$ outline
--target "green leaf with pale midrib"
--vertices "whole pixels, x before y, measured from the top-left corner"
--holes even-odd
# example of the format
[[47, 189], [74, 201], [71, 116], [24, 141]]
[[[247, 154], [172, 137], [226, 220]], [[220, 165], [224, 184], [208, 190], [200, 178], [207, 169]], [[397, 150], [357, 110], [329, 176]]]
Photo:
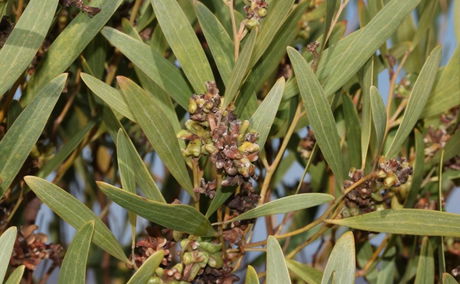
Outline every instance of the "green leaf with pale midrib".
[[61, 267], [59, 274], [58, 284], [82, 284], [86, 283], [86, 265], [91, 244], [95, 228], [95, 221], [93, 220], [87, 223], [80, 228], [75, 235], [75, 236], [65, 254]]
[[399, 26], [402, 21], [418, 4], [421, 0], [408, 0], [404, 1], [396, 0], [392, 0], [384, 6], [374, 18], [363, 28], [349, 35], [334, 45], [328, 48], [322, 56], [321, 61], [318, 67], [318, 76], [324, 87], [325, 94], [328, 96], [332, 94], [350, 79], [366, 62], [378, 48], [380, 48]]
[[158, 268], [164, 257], [164, 253], [163, 250], [158, 250], [148, 258], [136, 272], [129, 280], [126, 284], [131, 284], [146, 283], [152, 275], [153, 272]]
[[240, 54], [230, 75], [229, 82], [227, 87], [225, 91], [224, 100], [224, 106], [226, 106], [232, 102], [235, 98], [239, 92], [239, 90], [251, 66], [251, 60], [255, 45], [257, 36], [257, 30], [255, 30], [250, 33]]
[[165, 37], [173, 52], [194, 89], [198, 93], [206, 93], [205, 82], [214, 80], [213, 74], [205, 54], [197, 37], [184, 12], [176, 0], [150, 0]]
[[340, 141], [331, 107], [319, 82], [316, 76], [313, 72], [310, 66], [305, 60], [300, 53], [289, 46], [288, 54], [293, 66], [294, 71], [307, 115], [309, 121], [315, 134], [315, 137], [323, 155], [334, 173], [338, 184], [342, 183], [344, 174], [344, 170], [340, 146]]
[[22, 266], [17, 267], [10, 275], [5, 284], [20, 284], [25, 269], [25, 265], [20, 265]]
[[361, 126], [358, 114], [352, 100], [349, 96], [343, 96], [343, 112], [345, 117], [346, 129], [346, 134], [350, 167], [359, 168], [361, 167]]
[[371, 86], [370, 91], [370, 97], [371, 115], [376, 137], [376, 143], [375, 148], [377, 151], [377, 155], [381, 155], [378, 152], [383, 142], [384, 137], [385, 133], [387, 119], [386, 115], [386, 111], [383, 99], [378, 90], [375, 86]]
[[17, 228], [15, 227], [11, 227], [5, 231], [0, 237], [0, 283], [2, 283], [6, 273], [14, 245], [16, 238], [17, 232]]
[[42, 202], [48, 206], [59, 216], [65, 221], [78, 230], [89, 221], [95, 220], [95, 230], [93, 238], [94, 243], [121, 261], [128, 262], [128, 260], [122, 248], [112, 233], [102, 221], [85, 205], [73, 196], [59, 187], [40, 178], [31, 176], [24, 177], [26, 183]]
[[397, 154], [400, 150], [400, 147], [412, 131], [422, 112], [428, 99], [436, 77], [436, 73], [441, 57], [441, 47], [439, 46], [433, 50], [423, 66], [410, 94], [408, 103], [403, 116], [402, 121], [390, 146], [385, 154], [386, 158], [391, 158]]
[[333, 278], [335, 281], [335, 283], [348, 284], [348, 283], [352, 284], [355, 280], [355, 267], [356, 263], [355, 256], [355, 248], [354, 237], [352, 232], [347, 232], [341, 236], [335, 245], [330, 254], [325, 268], [321, 282], [323, 284], [328, 284]]
[[285, 82], [284, 76], [277, 80], [277, 81], [263, 101], [259, 106], [256, 111], [252, 116], [250, 120], [251, 124], [251, 129], [257, 132], [259, 136], [257, 143], [261, 148], [263, 148], [268, 137], [270, 130], [275, 118], [284, 92]]
[[274, 236], [268, 236], [267, 247], [266, 282], [268, 284], [281, 284], [279, 283], [287, 284], [291, 283], [290, 277], [282, 250], [278, 241]]
[[241, 220], [251, 219], [263, 216], [273, 215], [278, 214], [290, 212], [316, 206], [332, 201], [335, 198], [331, 195], [322, 193], [306, 193], [283, 197], [279, 199], [274, 200], [252, 209], [239, 215], [235, 218], [229, 221], [230, 222]]
[[40, 136], [53, 109], [58, 100], [63, 89], [67, 78], [67, 74], [62, 74], [51, 81], [43, 87], [33, 101], [23, 111], [15, 121], [0, 142], [0, 196], [7, 190], [24, 163], [36, 142]]
[[118, 76], [117, 80], [124, 97], [125, 101], [151, 144], [163, 162], [181, 186], [185, 188], [190, 194], [194, 194], [192, 190], [193, 186], [189, 177], [184, 159], [182, 155], [178, 140], [175, 133], [171, 131], [173, 128], [171, 124], [158, 106], [155, 100], [145, 91], [132, 81], [126, 77]]
[[322, 272], [306, 264], [303, 264], [294, 260], [288, 259], [287, 261], [287, 265], [290, 271], [296, 275], [301, 279], [306, 282], [310, 284], [317, 284], [321, 283], [321, 281], [323, 274]]
[[[120, 129], [118, 133], [117, 148], [121, 175], [123, 174], [121, 169], [123, 165], [123, 172], [128, 171], [129, 175], [129, 179], [134, 178], [126, 183], [131, 187], [128, 191], [135, 193], [135, 184], [138, 184], [144, 194], [150, 199], [160, 202], [165, 203], [165, 200], [154, 180], [149, 170], [140, 156], [131, 140], [124, 130]], [[128, 189], [124, 186], [123, 184], [124, 189]], [[130, 184], [134, 182], [134, 185]]]
[[232, 40], [218, 19], [205, 5], [200, 2], [196, 2], [195, 6], [196, 14], [203, 31], [206, 40], [222, 79], [225, 85], [227, 85], [230, 77], [231, 72], [234, 66], [233, 51], [233, 44]]
[[8, 89], [12, 87], [15, 82], [32, 61], [37, 51], [40, 47], [46, 35], [54, 17], [58, 2], [58, 0], [33, 0], [28, 3], [19, 20], [0, 51], [0, 99]]
[[85, 73], [81, 73], [81, 77], [83, 81], [90, 90], [99, 98], [104, 102], [112, 109], [118, 113], [131, 120], [135, 122], [134, 116], [131, 112], [124, 100], [123, 96], [121, 92], [105, 83], [97, 78]]
[[354, 217], [342, 219], [328, 220], [326, 222], [330, 223], [362, 230], [377, 232], [381, 232], [397, 234], [417, 235], [436, 236], [460, 237], [460, 214], [455, 214], [430, 210], [414, 209], [402, 209], [396, 210], [388, 209], [374, 212]]
[[31, 79], [27, 92], [29, 93], [33, 90], [39, 88], [53, 77], [66, 70], [82, 52], [91, 40], [97, 35], [99, 31], [112, 16], [122, 2], [122, 0], [93, 0], [90, 5], [102, 9], [96, 16], [90, 18], [86, 13], [82, 12], [72, 20], [53, 42], [47, 51], [47, 54], [38, 71]]
[[128, 192], [103, 182], [98, 182], [99, 188], [113, 201], [125, 208], [145, 218], [162, 226], [175, 230], [199, 236], [214, 236], [216, 233], [209, 222], [201, 213], [191, 206], [179, 204], [166, 204], [144, 198]]
[[153, 50], [146, 44], [130, 36], [110, 27], [105, 27], [101, 33], [112, 45], [116, 47], [143, 72], [162, 89], [168, 94], [180, 105], [186, 110], [188, 105], [188, 100], [192, 93], [179, 69], [166, 59], [159, 53]]

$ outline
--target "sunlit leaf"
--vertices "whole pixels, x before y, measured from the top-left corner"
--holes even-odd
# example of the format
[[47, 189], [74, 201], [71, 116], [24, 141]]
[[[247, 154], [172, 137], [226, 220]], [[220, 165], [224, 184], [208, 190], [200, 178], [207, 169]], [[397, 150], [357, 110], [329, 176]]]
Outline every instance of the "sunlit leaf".
[[350, 283], [350, 284], [355, 283], [355, 248], [354, 237], [352, 232], [347, 232], [340, 237], [329, 256], [327, 264], [324, 271], [321, 283], [324, 284], [338, 282], [345, 284]]
[[199, 41], [183, 10], [179, 5], [176, 0], [151, 0], [156, 16], [166, 39], [184, 72], [189, 80], [194, 89], [198, 93], [206, 93], [205, 82], [214, 80], [213, 74], [207, 59]]
[[367, 231], [400, 234], [435, 236], [460, 237], [460, 214], [455, 214], [431, 210], [413, 209], [401, 209], [397, 210], [387, 209], [344, 219], [326, 220], [326, 222], [339, 225]]
[[305, 60], [299, 52], [292, 48], [288, 48], [288, 54], [294, 68], [300, 92], [307, 114], [308, 119], [314, 131], [316, 140], [323, 155], [334, 173], [339, 184], [343, 181], [344, 171], [338, 132], [337, 131], [333, 114], [330, 105], [320, 84], [316, 76], [313, 72], [310, 66]]
[[259, 284], [259, 281], [257, 273], [253, 266], [249, 265], [247, 269], [245, 280], [244, 284]]
[[59, 275], [58, 284], [82, 284], [86, 283], [86, 266], [89, 252], [95, 228], [95, 221], [93, 220], [87, 223], [80, 228], [77, 232], [65, 254], [61, 267]]
[[159, 250], [155, 252], [155, 253], [148, 257], [148, 258], [136, 272], [129, 280], [126, 284], [148, 283], [149, 278], [152, 276], [152, 272], [159, 266], [164, 257], [164, 252], [163, 250]]
[[58, 4], [58, 0], [33, 0], [28, 3], [19, 20], [0, 51], [0, 99], [8, 89], [12, 87], [15, 82], [32, 61], [37, 51], [41, 46], [51, 24]]
[[5, 283], [6, 284], [20, 284], [22, 278], [24, 273], [25, 267], [26, 266], [22, 265], [18, 267], [17, 267], [10, 275]]
[[5, 231], [0, 237], [0, 283], [3, 282], [8, 266], [16, 238], [17, 232], [17, 228], [15, 227], [11, 227]]
[[269, 235], [267, 243], [267, 248], [266, 281], [267, 284], [276, 284], [283, 283], [287, 284], [291, 283], [288, 270], [282, 250], [278, 241], [275, 237]]

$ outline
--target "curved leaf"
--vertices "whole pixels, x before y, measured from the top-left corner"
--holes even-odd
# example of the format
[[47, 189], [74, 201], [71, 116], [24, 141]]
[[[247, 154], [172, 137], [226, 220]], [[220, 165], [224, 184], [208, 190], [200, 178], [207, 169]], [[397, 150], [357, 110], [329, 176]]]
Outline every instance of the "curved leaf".
[[425, 106], [436, 78], [436, 74], [437, 68], [441, 59], [441, 47], [439, 46], [433, 50], [423, 66], [412, 89], [407, 106], [404, 112], [403, 118], [394, 138], [391, 143], [388, 150], [385, 155], [388, 159], [394, 156], [399, 152], [401, 146], [406, 139], [408, 137], [420, 116]]
[[50, 27], [58, 4], [58, 0], [32, 0], [27, 5], [19, 20], [0, 51], [0, 99], [6, 91], [13, 86], [15, 82], [28, 66], [33, 59], [37, 51], [40, 47]]
[[128, 192], [103, 182], [97, 182], [99, 188], [113, 201], [123, 207], [145, 218], [162, 226], [175, 230], [199, 236], [214, 236], [216, 233], [209, 222], [201, 213], [191, 206], [179, 204], [166, 204], [144, 198]]
[[52, 209], [58, 216], [78, 230], [91, 220], [95, 220], [95, 230], [93, 238], [94, 243], [118, 259], [124, 262], [129, 262], [121, 246], [112, 233], [102, 221], [99, 217], [98, 217], [85, 205], [69, 193], [57, 186], [41, 178], [30, 176], [24, 178], [27, 184], [40, 200]]
[[231, 72], [234, 66], [233, 51], [233, 44], [232, 40], [223, 26], [214, 14], [203, 4], [197, 1], [195, 5], [195, 8], [198, 20], [202, 29], [208, 45], [221, 77], [225, 85], [227, 85], [229, 81]]
[[442, 283], [445, 284], [458, 284], [458, 283], [454, 277], [448, 273], [443, 273], [442, 276]]
[[193, 194], [192, 188], [193, 188], [180, 148], [178, 140], [175, 134], [171, 129], [173, 129], [171, 124], [165, 117], [155, 100], [146, 92], [131, 80], [125, 77], [118, 76], [117, 80], [124, 96], [126, 102], [134, 116], [158, 155], [174, 177], [176, 178], [180, 185], [184, 187], [191, 194]]
[[[162, 89], [176, 101], [180, 105], [186, 110], [188, 106], [188, 100], [192, 93], [179, 69], [166, 59], [159, 53], [153, 50], [146, 44], [130, 36], [110, 27], [105, 27], [101, 33], [112, 45], [116, 47], [143, 72]], [[205, 87], [205, 81], [201, 84]]]
[[252, 116], [250, 120], [251, 124], [251, 129], [255, 131], [260, 135], [257, 142], [260, 147], [263, 148], [268, 137], [271, 128], [276, 116], [281, 100], [283, 96], [285, 85], [285, 81], [284, 76], [277, 80], [277, 81], [263, 101], [259, 106], [256, 111]]
[[67, 78], [67, 74], [62, 74], [51, 81], [43, 87], [33, 101], [23, 111], [15, 121], [0, 142], [0, 196], [6, 191], [23, 165], [36, 142], [40, 136], [53, 109], [58, 100], [63, 89]]
[[205, 54], [197, 37], [184, 12], [176, 0], [151, 0], [154, 11], [165, 37], [173, 52], [194, 89], [198, 93], [206, 93], [205, 82], [214, 80], [213, 74]]
[[244, 284], [258, 284], [260, 283], [258, 277], [257, 273], [253, 266], [249, 265], [247, 269], [245, 280]]
[[86, 283], [86, 265], [95, 227], [95, 221], [91, 220], [80, 228], [77, 232], [68, 249], [66, 253], [62, 263], [61, 268], [59, 275], [58, 284], [82, 284]]
[[124, 0], [92, 0], [91, 6], [100, 8], [100, 13], [90, 19], [87, 14], [82, 12], [70, 22], [54, 41], [48, 49], [47, 54], [38, 71], [31, 79], [29, 83], [28, 92], [39, 88], [52, 78], [66, 70], [82, 52], [92, 39], [98, 34], [100, 30], [112, 16]]
[[330, 253], [327, 264], [323, 273], [321, 284], [336, 283], [351, 284], [355, 283], [355, 268], [356, 264], [355, 253], [355, 248], [354, 237], [352, 232], [347, 232], [341, 236]]
[[251, 219], [263, 216], [272, 215], [290, 212], [320, 205], [334, 200], [334, 197], [332, 195], [321, 193], [306, 193], [302, 194], [298, 194], [285, 197], [269, 202], [245, 212], [233, 219], [228, 221], [231, 222], [241, 220]]
[[334, 173], [338, 184], [342, 183], [344, 175], [344, 169], [340, 146], [340, 141], [332, 111], [329, 103], [326, 98], [325, 93], [312, 69], [299, 52], [297, 52], [294, 48], [288, 47], [288, 54], [293, 66], [302, 99], [303, 100], [308, 119], [315, 133], [315, 137], [323, 155]]
[[5, 231], [0, 237], [0, 283], [2, 283], [6, 273], [14, 245], [16, 238], [17, 232], [17, 228], [15, 227], [11, 227]]
[[164, 254], [163, 250], [158, 250], [160, 251], [157, 251], [149, 257], [129, 280], [126, 284], [148, 283], [149, 278], [151, 277], [153, 272], [158, 268], [162, 260], [163, 260]]
[[279, 283], [287, 284], [291, 283], [289, 273], [286, 264], [282, 249], [279, 244], [277, 239], [273, 236], [269, 236], [267, 243], [267, 253], [266, 276], [266, 283], [269, 284], [281, 284]]
[[26, 266], [22, 265], [18, 267], [10, 274], [10, 275], [5, 284], [20, 284], [22, 278], [24, 273], [25, 267]]
[[390, 209], [386, 210], [378, 211], [349, 218], [332, 220], [325, 220], [329, 223], [367, 231], [399, 234], [435, 236], [460, 237], [460, 214], [455, 214], [431, 210], [413, 209], [405, 209], [395, 210]]

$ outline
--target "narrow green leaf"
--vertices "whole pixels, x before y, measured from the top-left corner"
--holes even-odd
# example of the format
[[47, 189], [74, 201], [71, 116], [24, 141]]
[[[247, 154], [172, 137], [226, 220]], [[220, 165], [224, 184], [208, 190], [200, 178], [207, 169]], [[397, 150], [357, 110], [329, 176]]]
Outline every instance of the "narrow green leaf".
[[342, 219], [326, 220], [329, 223], [353, 228], [363, 230], [375, 232], [381, 232], [397, 234], [436, 236], [456, 237], [460, 237], [460, 215], [456, 214], [430, 210], [412, 209], [403, 209], [395, 210], [390, 209], [386, 210], [378, 211], [361, 215], [354, 217]]
[[347, 232], [341, 236], [335, 245], [330, 255], [329, 256], [327, 264], [323, 274], [323, 277], [321, 282], [322, 284], [335, 283], [333, 282], [346, 284], [355, 282], [355, 268], [356, 264], [355, 255], [355, 248], [354, 237], [352, 232]]
[[136, 272], [129, 280], [126, 284], [148, 283], [149, 278], [153, 275], [152, 274], [159, 266], [164, 257], [164, 251], [162, 250], [158, 250], [160, 251], [157, 251], [148, 258]]
[[225, 91], [224, 102], [224, 106], [226, 106], [232, 102], [236, 97], [239, 92], [241, 86], [251, 66], [251, 59], [256, 41], [257, 35], [257, 30], [255, 30], [250, 33], [240, 54], [231, 73], [229, 81], [228, 86]]
[[0, 99], [6, 91], [13, 86], [15, 82], [28, 66], [33, 59], [37, 51], [40, 47], [50, 27], [58, 4], [58, 0], [32, 0], [27, 5], [19, 20], [0, 51]]
[[66, 191], [55, 185], [41, 178], [30, 176], [24, 178], [27, 184], [40, 200], [48, 206], [60, 217], [65, 221], [78, 230], [82, 228], [87, 222], [94, 220], [95, 222], [95, 230], [93, 238], [94, 243], [118, 259], [124, 262], [129, 262], [122, 248], [116, 238], [103, 222], [88, 207]]
[[118, 75], [117, 79], [127, 104], [131, 110], [140, 126], [155, 150], [161, 159], [171, 172], [172, 175], [176, 178], [180, 185], [184, 187], [191, 194], [193, 194], [193, 187], [188, 174], [184, 159], [181, 152], [178, 140], [173, 132], [169, 131], [173, 128], [169, 121], [165, 120], [165, 116], [150, 95], [129, 79]]
[[343, 96], [343, 107], [345, 120], [347, 131], [346, 133], [348, 149], [350, 164], [351, 167], [357, 168], [361, 167], [361, 129], [360, 121], [356, 110], [354, 104], [349, 96]]
[[228, 222], [231, 222], [241, 220], [251, 219], [263, 216], [279, 214], [295, 211], [320, 205], [334, 200], [334, 197], [332, 195], [321, 193], [305, 193], [303, 194], [298, 194], [285, 197], [274, 200], [257, 207], [245, 212], [233, 219]]
[[179, 204], [166, 204], [141, 197], [118, 188], [103, 182], [98, 182], [99, 188], [113, 201], [125, 208], [145, 218], [162, 226], [175, 230], [199, 236], [214, 236], [216, 233], [209, 222], [201, 213], [191, 206]]
[[370, 141], [372, 129], [372, 118], [370, 96], [370, 88], [374, 83], [374, 61], [372, 57], [365, 65], [363, 69], [363, 73], [362, 77], [360, 81], [362, 93], [362, 105], [361, 120], [362, 124], [361, 141], [361, 168], [363, 169], [365, 165], [367, 157]]
[[291, 283], [288, 270], [282, 250], [276, 238], [272, 236], [268, 236], [267, 248], [266, 281], [267, 284], [281, 284], [279, 283], [287, 284]]
[[370, 98], [371, 112], [372, 120], [376, 136], [376, 143], [375, 147], [378, 156], [379, 155], [378, 151], [379, 151], [384, 139], [387, 118], [386, 115], [386, 111], [383, 99], [378, 90], [375, 86], [371, 86], [370, 91]]
[[63, 163], [66, 158], [74, 151], [91, 129], [94, 127], [95, 123], [90, 121], [86, 126], [75, 133], [64, 145], [55, 156], [45, 163], [45, 164], [38, 174], [39, 177], [46, 178], [54, 170]]
[[198, 93], [206, 93], [205, 82], [214, 80], [213, 74], [205, 54], [197, 37], [184, 12], [176, 0], [151, 0], [157, 18], [165, 37], [179, 62], [184, 72], [194, 89]]
[[395, 283], [394, 282], [394, 275], [396, 271], [395, 260], [389, 261], [384, 260], [383, 262], [382, 260], [382, 268], [378, 273], [377, 280], [377, 284]]
[[337, 0], [331, 0], [326, 2], [326, 10], [325, 27], [323, 35], [321, 50], [323, 50], [325, 46], [326, 42], [326, 36], [331, 28], [332, 21], [339, 1]]
[[411, 92], [407, 106], [403, 116], [401, 124], [398, 129], [394, 138], [391, 143], [388, 150], [385, 155], [386, 157], [390, 158], [396, 155], [399, 151], [401, 146], [411, 132], [424, 108], [432, 89], [436, 76], [437, 68], [441, 59], [441, 49], [439, 45], [433, 50], [423, 66]]
[[423, 140], [424, 138], [422, 134], [417, 130], [415, 130], [415, 161], [413, 169], [413, 173], [410, 187], [408, 195], [406, 200], [405, 207], [410, 209], [415, 203], [417, 196], [421, 189], [420, 187], [422, 183], [425, 165], [425, 152], [424, 154], [425, 145]]
[[25, 267], [26, 266], [22, 265], [18, 267], [10, 274], [10, 275], [5, 284], [20, 284], [25, 268]]
[[81, 73], [81, 77], [83, 81], [86, 85], [92, 92], [112, 109], [118, 113], [131, 120], [135, 122], [134, 116], [129, 108], [125, 102], [123, 96], [121, 92], [105, 83], [97, 78], [85, 73]]
[[61, 268], [59, 275], [58, 284], [82, 284], [86, 283], [86, 266], [87, 262], [92, 239], [95, 229], [95, 222], [96, 221], [92, 220], [82, 226], [77, 232], [68, 249], [66, 253], [62, 263]]
[[320, 284], [323, 276], [322, 272], [308, 265], [304, 264], [301, 263], [294, 260], [288, 259], [287, 261], [287, 265], [290, 271], [302, 280], [310, 284]]
[[196, 2], [195, 6], [196, 14], [210, 50], [211, 52], [224, 84], [227, 85], [229, 81], [231, 72], [234, 66], [233, 51], [233, 42], [229, 35], [221, 23], [217, 18], [205, 5], [200, 2]]
[[[192, 93], [179, 69], [157, 52], [152, 50], [148, 45], [130, 36], [110, 27], [105, 27], [101, 33], [111, 44], [117, 48], [143, 72], [162, 89], [168, 94], [180, 105], [186, 110], [188, 105], [188, 100]], [[203, 88], [206, 82], [202, 82]]]
[[460, 47], [457, 47], [451, 58], [446, 66], [438, 72], [438, 79], [433, 91], [426, 104], [421, 117], [431, 117], [445, 112], [453, 107], [460, 105], [460, 80], [457, 79], [460, 78]]
[[422, 244], [420, 253], [418, 263], [417, 271], [414, 284], [430, 284], [435, 282], [435, 266], [433, 252], [433, 247], [428, 237], [423, 237]]
[[112, 16], [124, 0], [93, 0], [90, 5], [102, 9], [96, 16], [90, 18], [86, 13], [82, 12], [70, 22], [54, 41], [48, 49], [47, 54], [38, 71], [30, 80], [28, 91], [35, 90], [40, 87], [54, 77], [66, 70], [82, 52], [92, 39], [98, 34], [100, 30]]
[[67, 78], [67, 74], [62, 74], [51, 81], [42, 88], [34, 100], [24, 110], [19, 116], [0, 142], [0, 196], [7, 190], [22, 166], [42, 132], [55, 105], [58, 100], [63, 89]]
[[259, 134], [258, 145], [263, 148], [268, 137], [271, 128], [277, 113], [281, 100], [283, 96], [285, 85], [285, 81], [284, 76], [277, 80], [277, 81], [263, 101], [259, 106], [256, 111], [252, 116], [250, 120], [251, 124], [251, 128]]
[[454, 277], [448, 273], [443, 273], [442, 276], [442, 283], [445, 284], [458, 284], [458, 283]]
[[139, 185], [143, 192], [148, 198], [156, 201], [165, 203], [165, 200], [154, 180], [149, 170], [136, 150], [134, 145], [126, 133], [121, 128], [118, 133], [117, 144], [117, 148], [118, 162], [120, 166], [120, 171], [123, 171], [125, 176], [122, 180], [127, 178], [129, 179], [124, 181], [128, 188], [122, 187], [135, 194], [135, 184]]
[[261, 24], [260, 31], [254, 51], [253, 63], [256, 63], [262, 56], [271, 43], [278, 31], [286, 20], [289, 14], [294, 3], [294, 0], [277, 0], [275, 1], [271, 1], [268, 11], [267, 16], [263, 19]]
[[207, 219], [208, 218], [219, 208], [224, 204], [227, 200], [235, 191], [236, 190], [232, 187], [223, 187], [221, 186], [217, 189], [215, 197], [212, 199], [211, 203], [208, 208], [205, 215]]
[[2, 283], [6, 273], [14, 245], [16, 238], [17, 232], [17, 228], [15, 227], [11, 227], [5, 231], [0, 237], [0, 283]]
[[258, 284], [260, 283], [258, 277], [257, 273], [253, 266], [249, 265], [247, 269], [245, 280], [244, 284]]
[[327, 162], [334, 173], [338, 184], [342, 183], [344, 175], [344, 171], [340, 145], [340, 141], [332, 111], [323, 89], [320, 84], [316, 76], [309, 65], [298, 51], [292, 48], [288, 48], [288, 54], [293, 66], [302, 99], [303, 100], [308, 119], [315, 133], [318, 145]]
[[368, 60], [376, 50], [382, 46], [385, 42], [396, 30], [405, 17], [417, 6], [420, 0], [408, 0], [404, 1], [396, 0], [390, 0], [366, 26], [341, 40], [336, 44], [327, 49], [323, 55], [320, 63], [318, 67], [318, 77], [323, 83], [325, 94], [328, 96], [332, 94], [346, 83]]

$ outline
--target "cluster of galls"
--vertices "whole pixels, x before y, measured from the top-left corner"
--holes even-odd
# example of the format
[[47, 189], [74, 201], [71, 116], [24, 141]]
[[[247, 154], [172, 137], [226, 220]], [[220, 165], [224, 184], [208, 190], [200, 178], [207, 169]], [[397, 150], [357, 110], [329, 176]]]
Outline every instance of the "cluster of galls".
[[[249, 131], [249, 121], [241, 121], [237, 119], [233, 111], [234, 109], [232, 105], [222, 110], [222, 101], [217, 88], [214, 82], [207, 82], [207, 93], [198, 95], [193, 95], [190, 100], [189, 105], [190, 118], [185, 124], [187, 130], [181, 130], [178, 134], [179, 138], [186, 140], [187, 144], [183, 154], [187, 157], [198, 159], [203, 156], [210, 156], [211, 161], [217, 170], [223, 177], [222, 186], [241, 186], [248, 190], [252, 190], [250, 179], [254, 177], [255, 173], [255, 166], [253, 163], [258, 159], [259, 147], [256, 143], [257, 137], [256, 133]], [[215, 181], [207, 182], [203, 180], [199, 188], [194, 189], [197, 192], [202, 193], [212, 198], [214, 196], [217, 185]]]
[[92, 7], [84, 4], [83, 1], [84, 0], [60, 0], [60, 2], [63, 6], [68, 7], [74, 7], [84, 12], [90, 16], [94, 16], [98, 14], [100, 11], [100, 9], [96, 7]]
[[[412, 175], [412, 168], [408, 162], [404, 159], [386, 159], [382, 156], [379, 160], [377, 168], [373, 175], [347, 194], [345, 197], [345, 207], [342, 213], [343, 217], [353, 216], [378, 210], [382, 210], [388, 208], [397, 208], [401, 206], [400, 202], [404, 200], [407, 196], [410, 184], [410, 180]], [[344, 189], [348, 188], [360, 180], [364, 177], [362, 170], [354, 169], [350, 171], [349, 179], [344, 182]]]
[[[154, 271], [148, 282], [150, 284], [176, 284], [199, 283], [207, 284], [216, 283], [232, 283], [240, 279], [231, 273], [232, 269], [227, 266], [222, 256], [222, 244], [216, 243], [212, 241], [193, 236], [186, 237], [181, 233], [166, 229], [156, 232], [149, 227], [149, 237], [137, 242], [134, 259], [139, 267], [148, 257], [157, 251], [163, 250], [165, 256], [159, 267]], [[176, 246], [177, 241], [181, 247]]]
[[16, 240], [10, 262], [13, 267], [24, 265], [28, 269], [34, 271], [42, 260], [49, 259], [52, 261], [52, 267], [58, 267], [62, 261], [64, 254], [64, 250], [62, 246], [58, 244], [48, 244], [46, 243], [48, 239], [46, 235], [39, 233], [37, 234], [33, 233], [38, 227], [34, 225], [31, 225], [21, 229]]
[[262, 19], [267, 15], [267, 11], [268, 3], [264, 0], [244, 0], [245, 6], [244, 5], [244, 10], [246, 14], [246, 18], [244, 21], [245, 24], [248, 29], [251, 29], [259, 25], [261, 20]]

